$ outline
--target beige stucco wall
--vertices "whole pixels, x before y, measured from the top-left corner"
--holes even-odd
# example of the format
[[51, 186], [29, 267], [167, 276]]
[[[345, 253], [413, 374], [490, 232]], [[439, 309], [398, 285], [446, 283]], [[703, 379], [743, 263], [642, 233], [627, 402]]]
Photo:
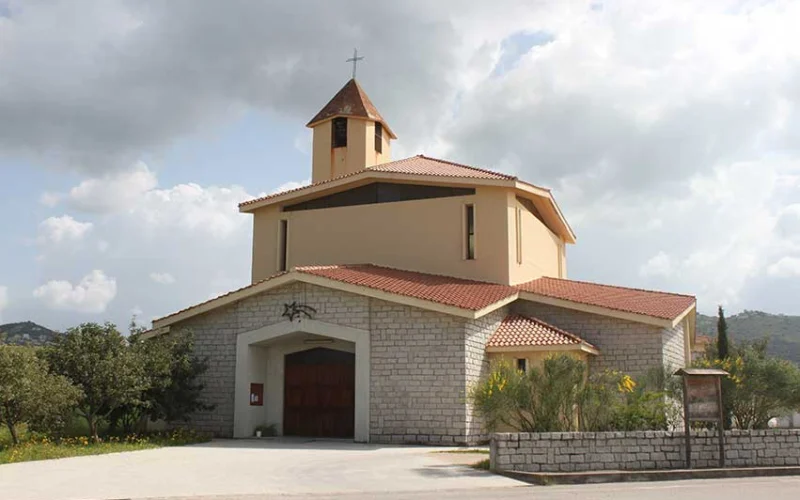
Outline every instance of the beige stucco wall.
[[513, 362], [517, 359], [527, 359], [528, 368], [535, 367], [541, 367], [545, 359], [549, 356], [559, 354], [565, 354], [588, 363], [589, 357], [589, 352], [575, 350], [561, 351], [549, 351], [533, 350], [531, 351], [507, 352], [490, 352], [488, 355], [490, 362], [501, 359], [505, 359]]
[[[555, 234], [531, 212], [517, 200], [513, 193], [509, 193], [508, 200], [508, 212], [507, 217], [509, 230], [508, 237], [508, 257], [510, 265], [510, 284], [520, 284], [544, 276], [566, 278], [566, 258], [564, 249], [565, 245], [561, 238]], [[520, 219], [519, 229], [520, 233], [522, 263], [517, 262], [517, 219], [518, 215]]]
[[382, 153], [376, 153], [374, 145], [375, 122], [369, 120], [353, 118], [348, 118], [347, 127], [347, 147], [331, 149], [331, 134], [332, 120], [328, 120], [313, 127], [312, 168], [312, 182], [315, 183], [359, 171], [371, 166], [389, 161], [391, 157], [390, 142], [388, 132], [384, 131], [382, 138]]
[[[478, 187], [475, 195], [290, 212], [280, 212], [274, 206], [254, 211], [253, 282], [277, 273], [278, 267], [278, 244], [279, 220], [285, 217], [288, 221], [288, 266], [369, 263], [385, 266], [507, 284], [509, 279], [508, 228], [507, 224], [508, 196], [504, 188]], [[471, 203], [475, 205], [476, 260], [465, 260], [464, 255], [464, 205]]]

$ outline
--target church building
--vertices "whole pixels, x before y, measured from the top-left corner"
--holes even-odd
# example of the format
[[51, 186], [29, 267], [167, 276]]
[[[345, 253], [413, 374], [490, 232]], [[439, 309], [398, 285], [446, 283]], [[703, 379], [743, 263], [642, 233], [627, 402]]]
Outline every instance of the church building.
[[252, 278], [248, 286], [155, 320], [151, 336], [189, 329], [194, 333], [197, 354], [209, 357], [210, 367], [203, 377], [205, 399], [215, 409], [194, 415], [190, 425], [221, 437], [251, 437], [258, 426], [274, 426], [279, 435], [350, 438], [360, 442], [448, 444], [472, 444], [486, 438], [486, 431], [466, 400], [467, 390], [488, 370], [491, 358], [503, 356], [524, 370], [553, 353], [567, 352], [585, 359], [591, 371], [612, 368], [636, 375], [655, 367], [679, 368], [690, 362], [695, 336], [695, 297], [578, 281], [567, 278], [567, 247], [577, 239], [550, 190], [507, 174], [420, 155], [392, 161], [392, 141], [398, 138], [355, 79], [350, 80], [307, 125], [313, 130], [312, 184], [241, 203], [239, 211], [253, 216]]

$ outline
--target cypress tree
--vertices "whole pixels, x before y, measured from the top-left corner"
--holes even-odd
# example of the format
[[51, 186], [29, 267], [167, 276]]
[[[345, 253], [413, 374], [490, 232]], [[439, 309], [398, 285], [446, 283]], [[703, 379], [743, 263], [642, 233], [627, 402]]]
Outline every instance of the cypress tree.
[[[729, 348], [729, 341], [727, 333], [727, 325], [722, 306], [719, 306], [718, 311], [717, 334], [717, 358], [721, 360], [727, 359], [730, 355]], [[727, 377], [722, 379], [723, 424], [723, 428], [727, 430], [731, 429], [732, 423], [731, 392], [733, 388], [733, 382]]]
[[720, 305], [718, 309], [717, 336], [717, 347], [718, 359], [725, 360], [729, 355], [729, 344], [727, 332], [727, 325], [722, 306]]

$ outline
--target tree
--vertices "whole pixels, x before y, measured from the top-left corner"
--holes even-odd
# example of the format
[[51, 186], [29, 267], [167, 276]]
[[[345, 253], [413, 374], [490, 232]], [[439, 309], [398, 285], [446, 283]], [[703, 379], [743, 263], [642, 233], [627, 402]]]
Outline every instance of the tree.
[[19, 424], [26, 423], [33, 428], [41, 430], [53, 430], [63, 426], [81, 395], [80, 390], [71, 384], [65, 377], [49, 373], [46, 362], [37, 356], [36, 350], [31, 347], [0, 345], [0, 423], [7, 426], [14, 444], [19, 444], [19, 439], [16, 428]]
[[65, 376], [83, 391], [83, 396], [79, 401], [78, 412], [87, 422], [90, 435], [94, 440], [98, 441], [98, 422], [123, 405], [140, 404], [143, 391], [147, 389], [149, 381], [140, 357], [130, 348], [126, 340], [110, 322], [103, 325], [94, 323], [87, 323], [68, 330], [66, 334], [56, 337], [52, 345], [46, 349], [46, 357], [55, 372]]
[[717, 355], [719, 359], [723, 360], [729, 357], [729, 343], [727, 331], [727, 324], [721, 304], [718, 308], [717, 335]]
[[213, 409], [213, 405], [207, 405], [201, 401], [201, 394], [204, 386], [198, 382], [199, 377], [209, 368], [207, 358], [200, 358], [194, 355], [194, 343], [192, 334], [189, 330], [175, 332], [149, 339], [142, 339], [144, 329], [131, 322], [129, 340], [133, 352], [140, 358], [148, 375], [148, 386], [142, 394], [141, 401], [119, 407], [109, 417], [111, 428], [115, 430], [120, 427], [126, 432], [132, 431], [134, 426], [141, 421], [142, 417], [148, 417], [151, 421], [164, 420], [168, 422], [187, 421], [194, 412]]
[[731, 412], [738, 427], [744, 429], [767, 429], [769, 419], [800, 409], [800, 368], [791, 362], [766, 355], [767, 339], [750, 344], [745, 344], [735, 349], [735, 356], [730, 359], [726, 366], [730, 374], [732, 389], [730, 394]]
[[[718, 309], [716, 355], [718, 359], [724, 361], [728, 359], [730, 355], [730, 345], [727, 332], [727, 324], [722, 306], [720, 305]], [[724, 378], [722, 381], [723, 425], [724, 429], [728, 430], [732, 428], [732, 411], [731, 394], [734, 389], [733, 383], [730, 378]]]
[[201, 401], [201, 394], [204, 386], [198, 382], [199, 377], [208, 369], [208, 359], [194, 356], [194, 342], [192, 332], [183, 331], [140, 342], [141, 348], [144, 352], [148, 367], [152, 370], [153, 378], [151, 385], [145, 392], [144, 398], [147, 403], [146, 412], [152, 421], [162, 419], [168, 422], [187, 421], [193, 412], [214, 409]]

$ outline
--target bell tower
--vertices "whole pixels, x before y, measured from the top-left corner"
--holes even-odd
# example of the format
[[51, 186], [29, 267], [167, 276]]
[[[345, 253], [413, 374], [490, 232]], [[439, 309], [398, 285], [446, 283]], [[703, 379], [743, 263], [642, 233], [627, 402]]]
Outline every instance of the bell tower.
[[354, 77], [346, 83], [338, 92], [307, 125], [313, 132], [312, 173], [312, 183], [316, 183], [353, 173], [376, 165], [390, 161], [390, 141], [397, 138], [393, 133]]

